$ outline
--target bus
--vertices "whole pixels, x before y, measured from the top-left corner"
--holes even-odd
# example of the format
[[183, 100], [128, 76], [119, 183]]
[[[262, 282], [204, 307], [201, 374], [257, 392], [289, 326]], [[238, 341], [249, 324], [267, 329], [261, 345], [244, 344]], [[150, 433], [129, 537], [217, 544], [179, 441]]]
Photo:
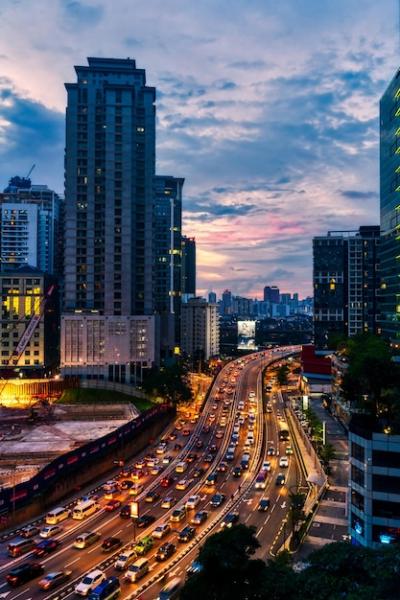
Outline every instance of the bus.
[[99, 505], [93, 500], [86, 500], [88, 501], [78, 502], [73, 509], [72, 518], [76, 520], [82, 520], [88, 517], [93, 514], [99, 509]]
[[255, 484], [255, 489], [265, 489], [266, 487], [267, 475], [267, 471], [263, 470], [258, 473]]
[[279, 440], [282, 441], [287, 441], [289, 438], [289, 432], [288, 428], [287, 423], [283, 421], [279, 421], [278, 423], [279, 429]]

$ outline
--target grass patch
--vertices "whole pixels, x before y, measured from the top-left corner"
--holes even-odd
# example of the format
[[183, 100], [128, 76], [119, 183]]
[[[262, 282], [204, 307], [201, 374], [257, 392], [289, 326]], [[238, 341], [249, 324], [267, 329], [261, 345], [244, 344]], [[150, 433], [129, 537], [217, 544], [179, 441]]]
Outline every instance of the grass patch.
[[139, 411], [144, 411], [152, 406], [152, 403], [148, 400], [132, 396], [115, 391], [100, 389], [73, 388], [65, 390], [60, 398], [55, 402], [59, 404], [106, 404], [127, 403], [131, 403], [135, 405]]

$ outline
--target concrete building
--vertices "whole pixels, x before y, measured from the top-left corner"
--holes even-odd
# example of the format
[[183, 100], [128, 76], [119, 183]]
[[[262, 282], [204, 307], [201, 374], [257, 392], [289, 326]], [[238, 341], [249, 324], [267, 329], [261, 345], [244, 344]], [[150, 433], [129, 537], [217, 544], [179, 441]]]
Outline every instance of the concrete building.
[[264, 301], [267, 301], [272, 302], [278, 304], [280, 301], [280, 292], [278, 287], [276, 286], [265, 286], [264, 289]]
[[333, 231], [324, 236], [313, 238], [313, 274], [314, 296], [314, 329], [316, 346], [321, 349], [328, 348], [330, 337], [334, 335], [350, 336], [360, 332], [376, 332], [378, 315], [376, 298], [379, 285], [378, 276], [378, 260], [379, 226], [365, 226], [356, 231]]
[[156, 316], [116, 316], [87, 313], [89, 314], [64, 314], [61, 318], [61, 371], [64, 377], [74, 376], [86, 379], [93, 379], [135, 384], [141, 380], [144, 368], [150, 368], [152, 364], [158, 362], [157, 351], [158, 345]]
[[380, 270], [381, 284], [379, 296], [380, 314], [379, 318], [382, 335], [389, 340], [393, 346], [400, 347], [400, 240], [399, 232], [400, 226], [400, 68], [388, 86], [380, 101], [380, 220], [382, 237], [380, 247]]
[[133, 59], [88, 58], [88, 66], [75, 66], [77, 82], [66, 84], [68, 99], [66, 115], [65, 194], [65, 310], [97, 310], [106, 315], [135, 315], [152, 314], [154, 308], [153, 287], [153, 188], [155, 169], [155, 89], [146, 85], [146, 71], [137, 68]]
[[221, 314], [224, 315], [229, 315], [233, 314], [233, 299], [232, 294], [230, 290], [226, 289], [222, 294], [221, 307]]
[[209, 304], [204, 298], [191, 298], [187, 303], [182, 304], [181, 331], [182, 350], [184, 354], [193, 359], [207, 360], [211, 357], [219, 354], [219, 319], [216, 304]]
[[182, 191], [184, 179], [167, 176], [155, 176], [154, 223], [154, 302], [155, 311], [160, 315], [160, 338], [162, 358], [167, 360], [179, 351], [180, 341], [180, 320], [182, 293], [182, 235], [181, 231], [182, 223]]
[[348, 504], [349, 533], [354, 544], [371, 547], [400, 542], [400, 435], [391, 435], [389, 430], [385, 430], [363, 415], [353, 415], [350, 423], [349, 436], [350, 458], [350, 476]]
[[185, 301], [196, 296], [196, 245], [195, 238], [191, 238], [186, 236], [182, 236], [182, 294]]
[[59, 327], [59, 297], [56, 279], [52, 276], [30, 266], [22, 266], [18, 269], [0, 273], [0, 286], [2, 299], [0, 325], [1, 330], [0, 343], [0, 374], [5, 377], [9, 377], [17, 371], [25, 376], [39, 377], [50, 375], [58, 365]]
[[217, 302], [217, 294], [215, 292], [211, 291], [208, 294], [208, 302], [212, 304], [216, 304]]
[[[0, 196], [0, 250], [1, 254], [0, 271], [13, 270], [21, 266], [32, 266], [44, 272], [58, 275], [62, 273], [62, 252], [63, 246], [62, 225], [63, 205], [59, 196], [45, 185], [32, 185], [30, 180], [16, 177], [10, 180], [10, 184]], [[11, 185], [16, 179], [20, 185]]]

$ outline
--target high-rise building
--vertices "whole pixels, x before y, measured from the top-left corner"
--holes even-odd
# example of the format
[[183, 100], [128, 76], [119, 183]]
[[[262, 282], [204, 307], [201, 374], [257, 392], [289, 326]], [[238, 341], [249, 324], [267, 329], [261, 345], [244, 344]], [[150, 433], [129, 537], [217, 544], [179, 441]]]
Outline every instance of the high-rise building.
[[180, 344], [180, 322], [182, 286], [181, 264], [182, 250], [182, 236], [181, 232], [182, 218], [182, 191], [184, 179], [167, 176], [155, 176], [154, 181], [155, 188], [154, 209], [154, 302], [155, 311], [160, 315], [160, 339], [162, 358], [167, 358], [177, 352]]
[[6, 271], [29, 265], [47, 273], [59, 275], [62, 273], [62, 224], [63, 208], [61, 199], [56, 193], [45, 185], [32, 185], [29, 179], [14, 177], [0, 196], [0, 250], [1, 254], [0, 271]]
[[65, 193], [65, 273], [64, 310], [97, 310], [106, 315], [135, 315], [151, 314], [154, 308], [153, 293], [153, 187], [155, 168], [155, 89], [146, 85], [145, 70], [137, 68], [133, 59], [88, 58], [88, 66], [75, 66], [77, 82], [66, 84], [68, 99], [66, 116]]
[[400, 343], [400, 231], [400, 68], [396, 73], [382, 97], [380, 103], [380, 220], [381, 228], [380, 261], [380, 270], [381, 284], [379, 296], [380, 316], [380, 326], [382, 335], [398, 347]]
[[207, 360], [212, 356], [216, 356], [219, 352], [219, 324], [217, 308], [216, 304], [209, 304], [204, 298], [192, 298], [182, 305], [181, 333], [182, 347], [183, 353], [192, 359]]
[[280, 301], [280, 292], [278, 287], [276, 286], [265, 286], [264, 289], [264, 301], [268, 301], [270, 302], [277, 303], [277, 305]]
[[314, 325], [315, 343], [318, 348], [328, 348], [333, 335], [351, 336], [361, 332], [376, 332], [378, 315], [376, 297], [379, 284], [377, 269], [378, 264], [379, 226], [365, 226], [356, 231], [329, 231], [327, 235], [313, 238], [313, 274], [314, 296]]
[[222, 294], [221, 307], [221, 313], [224, 315], [228, 315], [233, 313], [233, 299], [232, 294], [230, 290], [226, 289]]
[[212, 304], [216, 304], [217, 302], [217, 294], [215, 292], [211, 291], [208, 294], [208, 302]]
[[16, 368], [26, 376], [49, 376], [58, 365], [59, 359], [58, 351], [59, 335], [59, 305], [58, 288], [54, 277], [31, 266], [27, 265], [0, 274], [0, 288], [2, 299], [0, 319], [0, 373], [7, 377], [9, 373]]
[[195, 239], [186, 236], [182, 236], [182, 293], [186, 299], [196, 296], [196, 244]]

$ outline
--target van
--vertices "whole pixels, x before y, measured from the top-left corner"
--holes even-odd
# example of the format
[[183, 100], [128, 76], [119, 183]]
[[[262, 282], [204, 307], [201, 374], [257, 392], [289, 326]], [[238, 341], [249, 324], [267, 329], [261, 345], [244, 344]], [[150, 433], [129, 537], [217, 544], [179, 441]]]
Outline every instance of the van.
[[46, 515], [45, 521], [47, 524], [54, 525], [70, 517], [71, 512], [70, 511], [70, 510], [63, 507], [58, 507], [51, 511]]
[[35, 544], [34, 539], [20, 539], [9, 543], [8, 548], [8, 555], [11, 557], [18, 557], [30, 551], [34, 548]]
[[99, 507], [97, 503], [93, 500], [88, 500], [83, 502], [78, 502], [74, 508], [73, 507], [72, 518], [76, 520], [82, 520], [88, 517], [93, 514], [97, 511]]
[[125, 549], [118, 557], [114, 565], [116, 570], [126, 570], [130, 564], [131, 564], [135, 561], [137, 554], [136, 556], [136, 551], [133, 549]]
[[158, 596], [158, 600], [173, 600], [178, 598], [181, 587], [182, 579], [175, 577], [163, 587]]
[[78, 549], [84, 549], [92, 545], [97, 542], [100, 538], [100, 534], [96, 532], [84, 532], [79, 534], [75, 540], [73, 546]]
[[146, 575], [149, 571], [149, 561], [145, 558], [140, 558], [131, 565], [128, 569], [125, 574], [125, 579], [132, 583], [136, 582]]
[[187, 469], [188, 465], [187, 462], [183, 461], [181, 461], [176, 465], [175, 470], [176, 473], [184, 473]]

